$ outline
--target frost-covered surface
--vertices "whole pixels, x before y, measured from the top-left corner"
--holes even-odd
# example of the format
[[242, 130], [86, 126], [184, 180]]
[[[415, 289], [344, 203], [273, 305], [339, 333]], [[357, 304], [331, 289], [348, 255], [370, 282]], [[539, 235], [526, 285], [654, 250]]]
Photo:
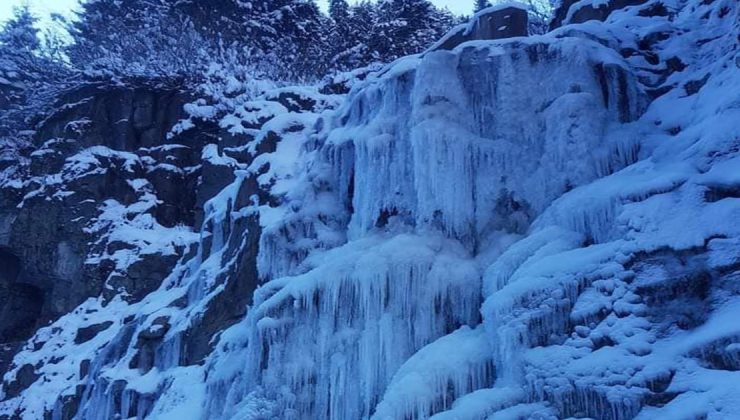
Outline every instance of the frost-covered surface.
[[[731, 221], [740, 216], [734, 177], [738, 141], [737, 8], [727, 2], [712, 6], [675, 3], [676, 15], [645, 19], [636, 8], [615, 12], [606, 24], [591, 22], [524, 40], [466, 43], [451, 52], [436, 52], [399, 61], [353, 91], [345, 106], [320, 134], [324, 145], [308, 176], [328, 179], [313, 190], [332, 191], [348, 216], [346, 245], [304, 260], [300, 276], [275, 279], [265, 285], [246, 320], [226, 333], [209, 367], [207, 417], [258, 418], [268, 415], [293, 418], [429, 418], [552, 418], [585, 417], [611, 419], [688, 416], [718, 418], [736, 415], [737, 334], [726, 317], [736, 312], [738, 230]], [[459, 331], [446, 309], [432, 310], [432, 322], [417, 319], [414, 311], [430, 302], [452, 302], [454, 315], [463, 316], [470, 306], [445, 294], [433, 298], [440, 283], [435, 273], [413, 268], [428, 290], [416, 291], [418, 279], [397, 277], [409, 269], [392, 267], [399, 256], [391, 254], [369, 267], [371, 282], [352, 273], [380, 250], [372, 246], [356, 257], [356, 248], [382, 237], [387, 246], [407, 237], [410, 228], [419, 243], [433, 243], [441, 233], [473, 262], [469, 274], [445, 275], [443, 285], [468, 277], [482, 289], [481, 324], [471, 317]], [[390, 281], [381, 313], [368, 304], [366, 288], [381, 287]], [[424, 259], [413, 244], [398, 250], [403, 267]], [[664, 61], [678, 55], [687, 67], [682, 71], [668, 71]], [[630, 53], [625, 49], [652, 35], [652, 46]], [[304, 216], [311, 206], [298, 201], [293, 211]], [[650, 104], [661, 86], [675, 87]], [[366, 341], [384, 328], [368, 354]], [[414, 330], [404, 331], [398, 321], [413, 322]], [[389, 355], [384, 343], [393, 337], [394, 349]], [[646, 53], [658, 56], [657, 65], [646, 61]], [[443, 321], [448, 331], [428, 328]], [[656, 31], [670, 34], [656, 39]]]
[[[234, 174], [234, 180], [207, 203], [199, 241], [156, 291], [132, 304], [121, 297], [91, 300], [35, 334], [5, 380], [18, 376], [22, 366], [37, 365], [40, 379], [19, 397], [0, 403], [0, 414], [21, 410], [24, 418], [39, 418], [45, 410], [65, 419], [66, 399], [78, 395], [78, 419], [114, 417], [260, 419], [266, 418], [603, 419], [697, 418], [720, 419], [740, 417], [740, 330], [735, 321], [740, 311], [740, 176], [740, 65], [738, 7], [734, 1], [664, 0], [667, 13], [655, 12], [655, 1], [613, 12], [606, 20], [566, 26], [544, 36], [466, 43], [456, 48], [403, 59], [354, 84], [345, 102], [333, 111], [340, 98], [308, 89], [281, 91], [231, 106], [217, 125], [234, 137], [203, 148], [202, 162]], [[251, 264], [261, 285], [224, 330], [213, 336], [211, 353], [192, 360], [197, 331], [231, 285], [248, 277], [237, 270]], [[89, 162], [109, 152], [94, 148], [65, 163], [68, 171], [84, 174]], [[192, 105], [191, 117], [176, 130], [194, 130], [194, 120], [216, 116], [205, 102]], [[110, 323], [90, 341], [75, 344], [77, 328]], [[145, 220], [134, 218], [120, 225], [122, 234], [137, 239]], [[97, 222], [103, 224], [131, 208], [107, 203]], [[123, 168], [136, 157], [117, 156]], [[91, 359], [83, 376], [78, 368]], [[52, 362], [57, 353], [72, 355]]]
[[[106, 273], [101, 296], [90, 298], [74, 310], [37, 331], [14, 358], [11, 370], [5, 376], [6, 392], [0, 405], [0, 416], [17, 414], [24, 418], [81, 418], [110, 419], [119, 415], [145, 417], [153, 410], [165, 416], [187, 416], [206, 403], [192, 394], [204, 385], [204, 370], [190, 361], [211, 339], [207, 324], [221, 312], [244, 314], [244, 302], [222, 311], [223, 296], [234, 292], [233, 283], [250, 283], [250, 274], [243, 256], [261, 231], [255, 215], [264, 212], [263, 222], [269, 225], [270, 204], [287, 192], [303, 167], [298, 156], [320, 112], [335, 105], [338, 98], [319, 94], [312, 88], [283, 88], [269, 90], [244, 101], [219, 108], [216, 122], [224, 134], [221, 141], [204, 145], [195, 165], [185, 165], [196, 146], [186, 146], [188, 131], [196, 131], [204, 118], [197, 101], [186, 107], [190, 118], [180, 122], [167, 138], [171, 143], [131, 152], [116, 150], [101, 145], [77, 150], [75, 140], [54, 139], [46, 142], [30, 155], [45, 166], [24, 176], [21, 165], [10, 166], [4, 173], [3, 188], [28, 192], [19, 204], [19, 209], [32, 200], [53, 203], [107, 190], [119, 199], [85, 200], [78, 205], [91, 209], [75, 219], [82, 235], [91, 239], [84, 266]], [[164, 227], [159, 220], [164, 197], [156, 194], [172, 194], [171, 182], [186, 182], [193, 174], [198, 175], [197, 189], [207, 189], [213, 182], [227, 185], [204, 205], [201, 234], [182, 223]], [[158, 275], [144, 271], [165, 267], [173, 258], [176, 268], [158, 282], [152, 291], [147, 291]], [[293, 113], [287, 109], [293, 99], [300, 102]], [[72, 150], [68, 157], [63, 157], [64, 146]], [[53, 174], [46, 167], [59, 167]], [[268, 198], [272, 187], [276, 198]], [[243, 132], [232, 129], [237, 123]], [[201, 342], [192, 343], [197, 334]]]

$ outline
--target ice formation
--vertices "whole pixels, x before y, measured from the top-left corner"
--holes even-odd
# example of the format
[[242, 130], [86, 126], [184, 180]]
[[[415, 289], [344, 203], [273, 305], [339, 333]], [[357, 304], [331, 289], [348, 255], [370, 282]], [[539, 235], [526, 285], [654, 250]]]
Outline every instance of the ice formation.
[[[740, 312], [740, 230], [739, 221], [740, 64], [738, 8], [734, 1], [664, 0], [670, 14], [646, 17], [654, 1], [614, 11], [605, 21], [566, 25], [544, 36], [464, 43], [452, 51], [434, 51], [397, 61], [356, 84], [336, 111], [328, 105], [307, 113], [290, 112], [275, 105], [250, 104], [221, 121], [235, 135], [247, 133], [250, 141], [241, 146], [255, 157], [249, 166], [235, 163], [215, 144], [205, 149], [203, 159], [234, 171], [235, 181], [207, 203], [199, 243], [158, 290], [137, 303], [90, 301], [36, 334], [34, 344], [76, 353], [56, 364], [47, 362], [52, 355], [29, 344], [17, 357], [16, 366], [41, 365], [41, 379], [19, 397], [0, 403], [0, 416], [21, 408], [23, 418], [64, 418], [65, 399], [82, 389], [77, 419], [121, 417], [239, 419], [558, 419], [734, 418], [740, 415], [740, 331], [733, 320]], [[262, 283], [238, 321], [214, 337], [212, 353], [190, 361], [189, 333], [206, 315], [208, 305], [225, 289], [244, 260], [233, 250], [256, 249], [253, 264]], [[88, 322], [111, 324], [91, 341], [74, 346], [74, 332], [64, 326]], [[679, 55], [685, 69], [669, 72], [663, 62]], [[158, 337], [162, 340], [147, 352], [143, 337]], [[245, 129], [243, 122], [264, 124], [258, 129]], [[85, 375], [77, 373], [83, 360], [88, 360]]]

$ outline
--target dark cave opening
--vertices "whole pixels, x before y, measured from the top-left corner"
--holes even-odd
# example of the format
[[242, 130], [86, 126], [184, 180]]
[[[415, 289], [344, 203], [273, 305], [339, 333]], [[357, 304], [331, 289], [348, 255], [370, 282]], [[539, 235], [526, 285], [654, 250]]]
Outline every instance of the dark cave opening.
[[44, 294], [41, 289], [33, 285], [17, 282], [23, 268], [21, 260], [8, 249], [0, 247], [0, 343], [11, 343], [25, 340], [33, 334], [44, 303]]
[[20, 259], [6, 249], [0, 247], [0, 285], [4, 285], [14, 283], [17, 279], [20, 273], [21, 265]]

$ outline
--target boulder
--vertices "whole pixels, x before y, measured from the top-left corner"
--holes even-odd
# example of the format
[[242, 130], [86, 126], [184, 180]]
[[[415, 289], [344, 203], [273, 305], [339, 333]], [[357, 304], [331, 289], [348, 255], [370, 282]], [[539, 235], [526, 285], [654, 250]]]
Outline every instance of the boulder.
[[604, 21], [612, 12], [629, 6], [643, 4], [648, 0], [609, 0], [606, 2], [592, 2], [577, 0], [563, 0], [560, 5], [555, 11], [553, 18], [550, 25], [550, 30], [569, 24], [573, 24], [582, 23], [591, 20], [595, 20]]
[[39, 377], [33, 365], [25, 364], [19, 368], [16, 372], [14, 380], [4, 384], [4, 390], [7, 398], [14, 398], [20, 395], [22, 391], [26, 389], [36, 381]]
[[113, 325], [113, 321], [107, 321], [105, 322], [91, 325], [86, 327], [80, 328], [77, 332], [75, 339], [75, 344], [81, 344], [87, 342], [91, 340], [101, 332], [106, 330]]
[[463, 43], [476, 40], [489, 40], [528, 36], [528, 14], [526, 6], [514, 3], [508, 3], [503, 5], [487, 8], [476, 14], [468, 24], [458, 26], [452, 30], [441, 40], [430, 49], [433, 50], [451, 50]]

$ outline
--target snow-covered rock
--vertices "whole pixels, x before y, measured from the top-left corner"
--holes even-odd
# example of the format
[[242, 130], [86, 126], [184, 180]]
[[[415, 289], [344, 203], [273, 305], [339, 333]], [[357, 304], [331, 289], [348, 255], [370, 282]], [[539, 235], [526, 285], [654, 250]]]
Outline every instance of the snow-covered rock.
[[[113, 289], [87, 300], [2, 354], [18, 352], [4, 378], [0, 416], [68, 418], [351, 419], [557, 419], [732, 418], [740, 416], [740, 333], [734, 321], [739, 315], [740, 219], [740, 76], [738, 5], [731, 0], [562, 3], [563, 25], [546, 35], [494, 40], [477, 40], [407, 58], [347, 80], [334, 80], [346, 98], [313, 88], [279, 88], [222, 108], [203, 100], [188, 105], [188, 116], [161, 132], [168, 143], [183, 135], [203, 145], [196, 150], [147, 143], [145, 149], [125, 150], [94, 144], [68, 153], [68, 142], [54, 140], [27, 156], [28, 173], [3, 171], [3, 192], [26, 203], [41, 199], [70, 200], [113, 170], [125, 175], [118, 188], [137, 192], [129, 201], [98, 200], [94, 218], [80, 220], [91, 236], [106, 242], [87, 257], [113, 261], [121, 274]], [[202, 194], [192, 199], [200, 232], [159, 223], [160, 185], [190, 173], [198, 173]], [[128, 294], [135, 260], [152, 252], [183, 256], [156, 286], [133, 298]], [[0, 281], [12, 283], [20, 256], [0, 247]], [[594, 19], [578, 18], [580, 10], [605, 6], [607, 13]], [[90, 123], [77, 117], [63, 128], [71, 137]], [[74, 248], [55, 243], [57, 254], [74, 255]], [[57, 274], [73, 273], [72, 264], [56, 264]], [[197, 168], [176, 164], [187, 155]]]

